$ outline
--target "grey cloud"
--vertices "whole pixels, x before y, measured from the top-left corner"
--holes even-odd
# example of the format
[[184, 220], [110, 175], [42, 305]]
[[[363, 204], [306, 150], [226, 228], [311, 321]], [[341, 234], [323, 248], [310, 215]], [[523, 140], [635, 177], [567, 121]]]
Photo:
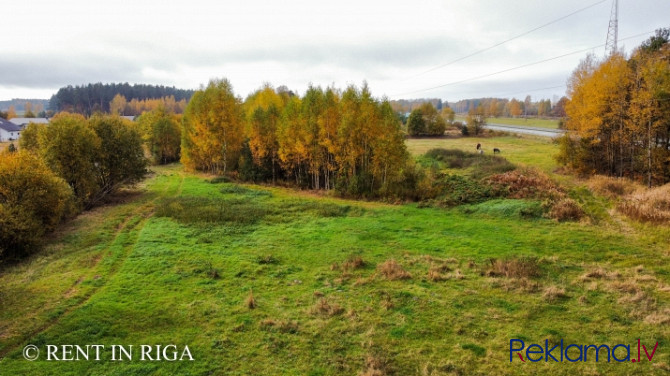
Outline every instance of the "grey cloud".
[[141, 80], [141, 67], [130, 61], [109, 56], [75, 56], [71, 57], [43, 55], [37, 56], [11, 56], [5, 55], [0, 60], [0, 85], [39, 88], [61, 87], [67, 85], [74, 85], [100, 81], [105, 82], [132, 81]]

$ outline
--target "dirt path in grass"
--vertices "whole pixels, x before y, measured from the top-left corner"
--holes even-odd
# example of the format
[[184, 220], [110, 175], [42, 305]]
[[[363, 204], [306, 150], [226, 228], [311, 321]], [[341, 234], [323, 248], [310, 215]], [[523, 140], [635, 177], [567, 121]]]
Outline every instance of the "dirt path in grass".
[[[35, 329], [9, 342], [0, 352], [0, 359], [17, 349], [23, 343], [37, 335], [48, 330], [57, 324], [65, 317], [83, 306], [101, 289], [109, 284], [131, 253], [143, 227], [153, 214], [156, 201], [166, 196], [172, 185], [167, 184], [161, 193], [149, 201], [140, 205], [128, 215], [118, 226], [105, 250], [95, 258], [90, 270], [77, 278], [72, 286], [59, 298], [60, 302], [76, 296], [78, 286], [85, 280], [104, 278], [105, 282], [92, 288], [83, 295], [79, 297], [79, 301], [75, 304], [66, 308], [63, 312], [54, 318], [45, 322]], [[122, 248], [107, 270], [100, 270], [98, 266], [103, 259], [114, 257], [116, 253], [113, 249], [122, 235], [136, 231], [135, 237], [130, 244]], [[181, 195], [184, 178], [183, 174], [179, 172], [179, 181], [175, 196]]]

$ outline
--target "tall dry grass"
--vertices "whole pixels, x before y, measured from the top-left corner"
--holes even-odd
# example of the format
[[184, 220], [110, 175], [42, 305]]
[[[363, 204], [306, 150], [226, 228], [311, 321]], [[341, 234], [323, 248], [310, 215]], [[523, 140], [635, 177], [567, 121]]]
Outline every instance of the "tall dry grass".
[[619, 198], [633, 193], [643, 188], [642, 186], [626, 178], [620, 178], [601, 175], [595, 175], [588, 180], [587, 185], [593, 192], [610, 198]]
[[644, 191], [638, 191], [624, 198], [617, 208], [618, 210], [631, 218], [642, 221], [657, 223], [670, 223], [670, 183], [665, 185]]

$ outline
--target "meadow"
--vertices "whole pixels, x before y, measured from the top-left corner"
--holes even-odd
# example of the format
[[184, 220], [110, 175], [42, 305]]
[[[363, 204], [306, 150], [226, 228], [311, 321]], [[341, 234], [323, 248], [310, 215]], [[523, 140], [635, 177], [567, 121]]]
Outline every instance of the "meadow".
[[[490, 117], [486, 119], [486, 123], [493, 123], [507, 125], [525, 126], [555, 129], [559, 129], [559, 121], [554, 119], [532, 118], [522, 118], [500, 117]], [[466, 121], [466, 116], [456, 116], [456, 120], [465, 123]]]
[[[3, 265], [0, 271], [0, 375], [71, 374], [112, 375], [482, 375], [667, 374], [670, 370], [670, 303], [669, 228], [620, 219], [597, 222], [557, 222], [530, 214], [539, 201], [500, 199], [445, 209], [411, 204], [400, 205], [339, 199], [322, 193], [235, 183], [219, 178], [184, 171], [180, 165], [153, 168], [153, 175], [140, 185], [115, 196], [115, 201], [79, 216], [48, 238], [44, 249], [19, 264]], [[659, 342], [653, 361], [631, 362], [523, 362], [516, 358], [510, 364], [509, 345], [512, 338], [530, 343], [627, 344], [637, 357], [637, 340], [651, 348]], [[478, 141], [487, 148], [498, 147], [510, 162], [553, 172], [555, 146], [549, 140], [513, 137], [492, 138], [434, 139], [407, 140], [410, 152], [417, 157], [435, 147], [473, 150]], [[72, 344], [134, 345], [134, 361], [111, 361], [107, 350], [100, 361], [69, 361], [25, 360], [21, 351], [28, 343], [38, 346]], [[194, 361], [138, 361], [138, 347], [146, 344], [188, 346]], [[606, 199], [594, 201], [601, 211], [608, 211], [610, 203]]]

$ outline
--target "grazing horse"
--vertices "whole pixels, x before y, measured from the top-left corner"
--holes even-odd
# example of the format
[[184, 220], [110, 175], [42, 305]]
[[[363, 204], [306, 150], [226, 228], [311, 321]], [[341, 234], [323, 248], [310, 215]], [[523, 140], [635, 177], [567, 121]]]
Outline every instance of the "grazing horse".
[[493, 149], [494, 154], [500, 153], [501, 152], [500, 149], [496, 148]]

